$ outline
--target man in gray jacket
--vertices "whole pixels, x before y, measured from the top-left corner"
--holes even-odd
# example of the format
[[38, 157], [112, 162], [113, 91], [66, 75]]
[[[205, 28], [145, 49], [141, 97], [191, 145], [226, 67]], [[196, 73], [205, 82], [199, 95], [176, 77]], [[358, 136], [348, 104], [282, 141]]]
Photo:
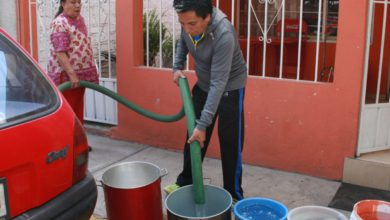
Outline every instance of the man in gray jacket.
[[176, 183], [165, 188], [168, 193], [181, 186], [192, 184], [191, 162], [189, 144], [195, 141], [199, 141], [203, 159], [207, 150], [215, 122], [218, 116], [218, 131], [222, 164], [224, 188], [229, 191], [235, 201], [243, 198], [243, 191], [241, 186], [242, 172], [242, 159], [241, 154], [243, 149], [244, 131], [244, 116], [243, 105], [245, 88], [247, 76], [247, 70], [234, 27], [227, 18], [220, 10], [213, 8], [211, 0], [174, 0], [173, 5], [182, 26], [181, 36], [176, 49], [176, 57], [173, 69], [174, 74], [173, 79], [176, 84], [179, 77], [185, 77], [182, 71], [185, 66], [187, 54], [191, 54], [195, 61], [195, 70], [198, 80], [192, 91], [196, 119], [196, 126], [191, 136], [187, 139], [184, 149], [184, 165], [183, 170], [178, 177]]

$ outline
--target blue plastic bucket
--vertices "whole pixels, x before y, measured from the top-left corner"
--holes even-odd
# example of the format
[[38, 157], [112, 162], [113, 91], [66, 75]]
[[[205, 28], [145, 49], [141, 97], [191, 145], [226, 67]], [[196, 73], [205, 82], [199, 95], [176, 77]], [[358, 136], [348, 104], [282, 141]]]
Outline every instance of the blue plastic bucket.
[[237, 220], [286, 220], [287, 218], [288, 210], [286, 206], [279, 202], [271, 199], [257, 197], [255, 198], [248, 198], [241, 200], [234, 205], [234, 213]]

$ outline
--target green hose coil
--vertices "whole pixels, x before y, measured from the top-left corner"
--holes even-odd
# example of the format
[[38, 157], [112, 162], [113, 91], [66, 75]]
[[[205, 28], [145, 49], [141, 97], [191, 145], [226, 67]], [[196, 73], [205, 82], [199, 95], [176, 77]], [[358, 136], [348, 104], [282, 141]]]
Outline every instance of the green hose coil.
[[[183, 103], [183, 107], [177, 114], [169, 116], [157, 114], [144, 109], [134, 104], [122, 96], [106, 88], [91, 82], [84, 81], [80, 81], [80, 86], [94, 90], [99, 92], [110, 97], [129, 108], [138, 113], [144, 116], [157, 121], [164, 122], [172, 122], [180, 120], [185, 114], [187, 119], [187, 125], [188, 135], [191, 136], [195, 127], [195, 114], [188, 82], [186, 78], [179, 78], [179, 85], [182, 99]], [[192, 171], [194, 194], [194, 200], [196, 204], [205, 204], [205, 196], [204, 189], [202, 168], [201, 153], [201, 148], [199, 143], [200, 142], [196, 141], [190, 144], [190, 150]], [[71, 89], [71, 82], [66, 82], [58, 86], [58, 87], [61, 92], [66, 90]]]

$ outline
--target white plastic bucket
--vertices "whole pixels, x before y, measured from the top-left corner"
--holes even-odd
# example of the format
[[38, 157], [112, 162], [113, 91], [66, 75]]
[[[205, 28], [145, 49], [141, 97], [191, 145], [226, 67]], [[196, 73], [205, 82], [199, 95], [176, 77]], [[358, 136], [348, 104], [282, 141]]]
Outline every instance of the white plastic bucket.
[[390, 218], [390, 203], [388, 202], [377, 200], [363, 200], [356, 203], [351, 214], [350, 220], [389, 220]]
[[322, 219], [331, 220], [348, 220], [346, 216], [345, 216], [341, 213], [333, 209], [327, 207], [317, 206], [301, 206], [303, 207], [298, 207], [291, 210], [288, 214], [288, 220], [324, 220]]

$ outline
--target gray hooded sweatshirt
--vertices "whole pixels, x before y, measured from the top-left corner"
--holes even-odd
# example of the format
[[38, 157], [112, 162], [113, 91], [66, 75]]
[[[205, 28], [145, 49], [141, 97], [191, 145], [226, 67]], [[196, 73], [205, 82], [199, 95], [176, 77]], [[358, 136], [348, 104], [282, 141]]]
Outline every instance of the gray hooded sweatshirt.
[[204, 131], [212, 122], [214, 116], [218, 108], [219, 103], [223, 93], [229, 91], [244, 88], [246, 83], [247, 75], [247, 68], [239, 44], [236, 32], [226, 15], [216, 8], [213, 8], [212, 18], [203, 38], [195, 46], [189, 35], [182, 29], [181, 36], [176, 49], [176, 58], [172, 71], [183, 70], [186, 62], [186, 55], [190, 52], [195, 61], [195, 71], [198, 79], [197, 84], [201, 90], [208, 92], [207, 100], [201, 114], [200, 119], [196, 120], [196, 128]]

